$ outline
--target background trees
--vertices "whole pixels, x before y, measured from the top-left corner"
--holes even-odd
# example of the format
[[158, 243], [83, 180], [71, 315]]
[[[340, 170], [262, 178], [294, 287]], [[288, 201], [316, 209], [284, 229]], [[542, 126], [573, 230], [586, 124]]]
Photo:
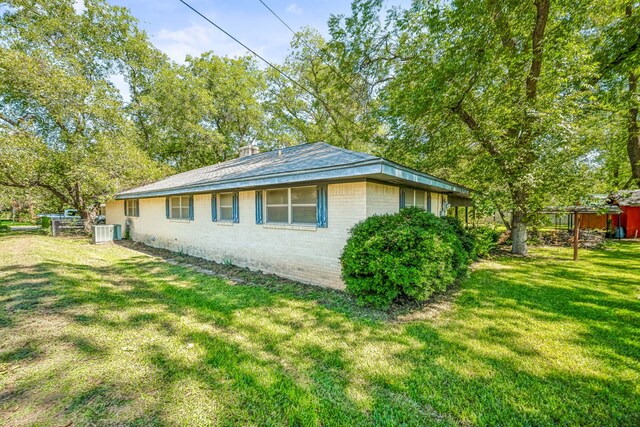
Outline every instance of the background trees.
[[538, 221], [540, 208], [546, 204], [575, 203], [582, 195], [640, 185], [640, 141], [638, 133], [639, 17], [635, 3], [622, 0], [569, 2], [561, 0], [509, 1], [459, 1], [415, 0], [410, 7], [385, 9], [383, 0], [354, 1], [351, 16], [333, 16], [329, 22], [330, 35], [327, 39], [308, 27], [295, 35], [288, 58], [275, 71], [248, 57], [224, 58], [208, 52], [177, 65], [152, 46], [127, 9], [111, 6], [102, 0], [87, 0], [83, 12], [75, 11], [73, 0], [38, 1], [14, 0], [4, 2], [0, 22], [0, 187], [25, 189], [38, 188], [65, 205], [74, 206], [90, 218], [94, 205], [118, 191], [175, 171], [182, 171], [233, 158], [242, 144], [257, 143], [267, 148], [319, 141], [381, 155], [477, 189], [475, 205], [489, 211], [512, 212], [513, 252], [526, 254], [526, 229]]
[[380, 74], [378, 80], [387, 79], [380, 91], [380, 119], [389, 124], [391, 143], [383, 148], [387, 155], [424, 169], [433, 170], [479, 190], [478, 198], [487, 197], [493, 202], [486, 205], [512, 211], [513, 253], [526, 254], [526, 228], [536, 222], [536, 213], [551, 200], [575, 203], [589, 189], [594, 170], [600, 167], [593, 158], [608, 148], [603, 145], [596, 150], [585, 139], [594, 134], [585, 121], [585, 112], [593, 108], [593, 81], [598, 79], [600, 70], [592, 48], [590, 34], [596, 18], [606, 21], [590, 3], [537, 0], [532, 2], [467, 1], [463, 2], [414, 1], [408, 10], [393, 9], [384, 14], [381, 1], [355, 2], [353, 17], [333, 22], [333, 38], [348, 54], [347, 65], [360, 64]]
[[129, 42], [135, 44], [141, 41], [133, 19], [121, 8], [110, 7], [100, 1], [87, 1], [84, 13], [78, 15], [69, 1], [17, 1], [9, 3], [0, 20], [0, 33], [3, 42], [0, 48], [0, 185], [22, 189], [39, 188], [45, 190], [64, 204], [78, 209], [84, 218], [93, 219], [98, 203], [119, 189], [159, 177], [162, 169], [151, 162], [142, 150], [135, 145], [134, 125], [125, 115], [121, 95], [109, 79], [122, 61]]

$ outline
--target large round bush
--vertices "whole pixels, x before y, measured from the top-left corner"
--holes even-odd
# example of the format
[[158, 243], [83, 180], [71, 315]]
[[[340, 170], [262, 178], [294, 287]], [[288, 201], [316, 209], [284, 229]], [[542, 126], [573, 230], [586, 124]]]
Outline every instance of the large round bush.
[[349, 292], [355, 295], [359, 302], [380, 307], [387, 307], [395, 300], [402, 297], [418, 301], [425, 301], [435, 292], [442, 291], [454, 283], [457, 278], [466, 273], [470, 257], [456, 231], [455, 227], [448, 220], [437, 217], [419, 208], [405, 208], [398, 213], [370, 217], [353, 227], [348, 241], [341, 256], [343, 278]]

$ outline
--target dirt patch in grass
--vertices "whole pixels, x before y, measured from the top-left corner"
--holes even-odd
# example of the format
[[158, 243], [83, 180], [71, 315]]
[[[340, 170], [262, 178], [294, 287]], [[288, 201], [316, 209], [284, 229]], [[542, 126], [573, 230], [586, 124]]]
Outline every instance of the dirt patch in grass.
[[440, 294], [435, 295], [427, 301], [421, 302], [402, 300], [395, 303], [387, 310], [383, 310], [362, 306], [357, 303], [355, 298], [346, 292], [303, 283], [281, 277], [228, 264], [223, 264], [202, 258], [178, 253], [165, 249], [152, 247], [143, 243], [126, 240], [122, 240], [114, 243], [120, 246], [148, 255], [173, 265], [184, 267], [199, 273], [218, 277], [224, 279], [229, 285], [248, 286], [257, 286], [277, 292], [284, 292], [306, 300], [311, 299], [326, 307], [340, 310], [354, 317], [375, 321], [382, 321], [403, 322], [421, 319], [433, 319], [452, 307], [452, 303], [458, 294], [459, 286], [455, 286]]

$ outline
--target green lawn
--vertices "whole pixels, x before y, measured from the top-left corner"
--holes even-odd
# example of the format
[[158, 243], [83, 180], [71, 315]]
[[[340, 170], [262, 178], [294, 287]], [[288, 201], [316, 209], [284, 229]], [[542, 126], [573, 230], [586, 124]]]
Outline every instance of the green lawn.
[[582, 251], [579, 263], [570, 262], [570, 249], [536, 249], [531, 259], [501, 258], [479, 264], [456, 294], [418, 312], [393, 318], [383, 313], [363, 310], [342, 294], [243, 273], [242, 280], [212, 277], [115, 244], [92, 246], [84, 241], [11, 233], [0, 236], [0, 425], [315, 425], [640, 425], [640, 243], [612, 243], [606, 251]]
[[30, 226], [35, 225], [35, 223], [29, 222], [20, 222], [8, 220], [0, 220], [0, 225], [5, 225], [10, 227], [17, 226]]

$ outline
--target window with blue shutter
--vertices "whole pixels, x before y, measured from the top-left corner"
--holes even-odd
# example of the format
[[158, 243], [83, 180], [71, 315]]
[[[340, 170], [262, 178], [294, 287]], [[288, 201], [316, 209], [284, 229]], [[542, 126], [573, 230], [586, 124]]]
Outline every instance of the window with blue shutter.
[[405, 207], [406, 194], [405, 189], [401, 188], [400, 188], [399, 195], [399, 208], [402, 209]]
[[255, 192], [255, 199], [256, 219], [256, 224], [263, 224], [263, 194], [261, 190], [259, 190]]
[[233, 223], [239, 223], [239, 195], [238, 191], [233, 193], [232, 204], [232, 209]]
[[167, 198], [166, 207], [166, 213], [168, 219], [180, 220], [193, 220], [194, 216], [193, 196], [172, 196]]
[[328, 193], [326, 185], [319, 185], [317, 188], [317, 207], [316, 211], [317, 215], [317, 227], [323, 228], [327, 228], [328, 224]]
[[217, 194], [212, 192], [211, 197], [211, 214], [212, 222], [217, 222], [218, 218], [217, 211]]

